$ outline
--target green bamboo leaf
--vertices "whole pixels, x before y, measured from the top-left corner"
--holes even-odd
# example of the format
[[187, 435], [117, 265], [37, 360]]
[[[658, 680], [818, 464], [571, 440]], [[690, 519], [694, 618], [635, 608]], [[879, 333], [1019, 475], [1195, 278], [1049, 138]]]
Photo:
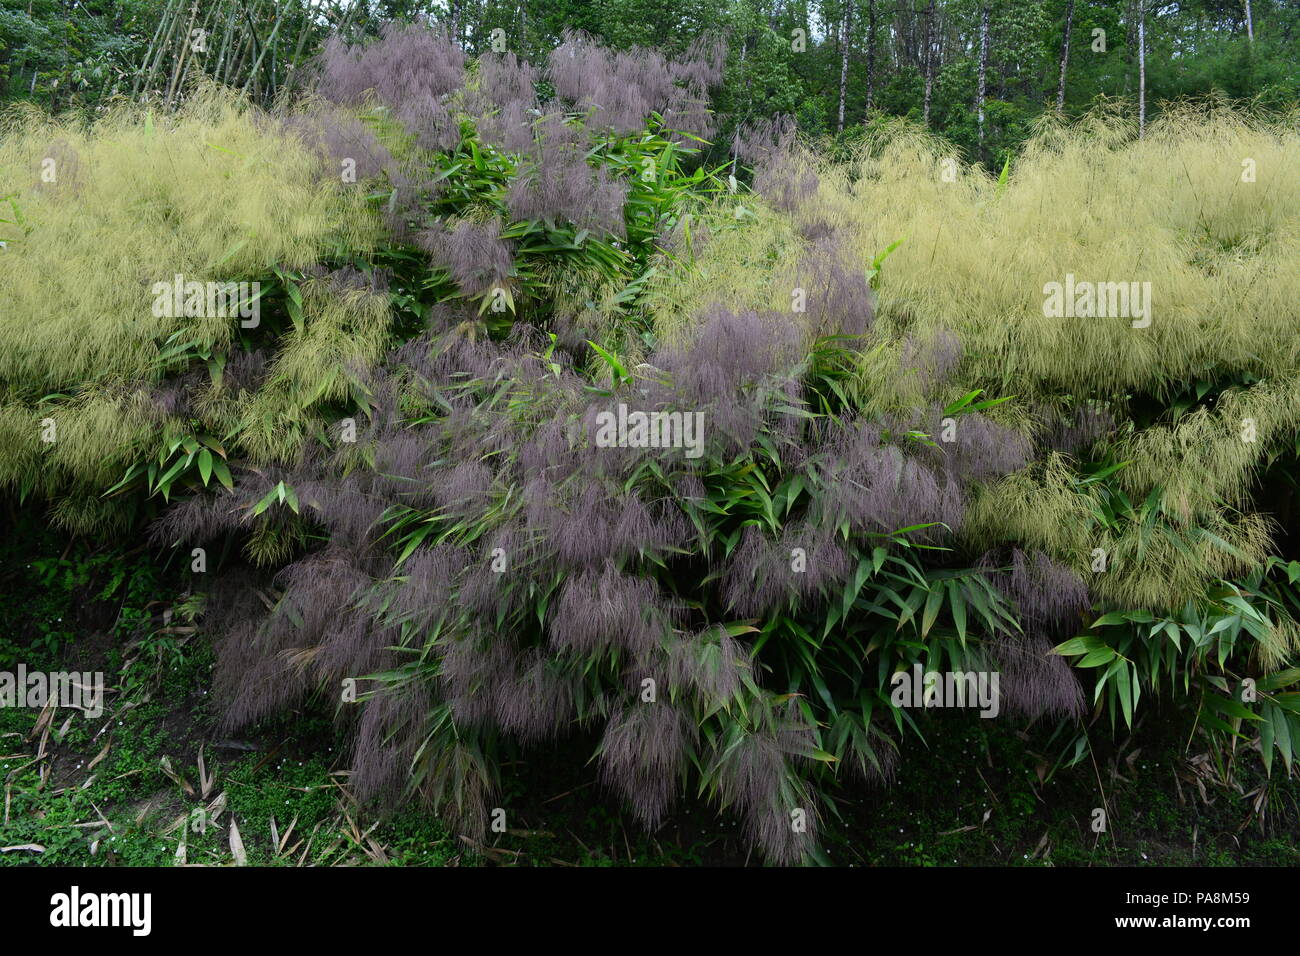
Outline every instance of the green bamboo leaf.
[[1113, 626], [1127, 623], [1128, 619], [1124, 612], [1111, 612], [1100, 617], [1090, 625], [1090, 628], [1095, 628], [1109, 626]]
[[[286, 301], [286, 307], [296, 332], [299, 334], [303, 334], [305, 330], [305, 320], [302, 309], [301, 299], [300, 294], [297, 298], [290, 296]], [[296, 288], [290, 284], [287, 288]]]
[[1114, 659], [1116, 655], [1115, 651], [1109, 647], [1103, 647], [1091, 651], [1075, 663], [1075, 666], [1082, 668], [1093, 667], [1108, 663]]
[[1207, 694], [1206, 702], [1212, 705], [1217, 712], [1236, 719], [1259, 721], [1263, 720], [1262, 716], [1252, 711], [1234, 698], [1221, 696], [1216, 694]]
[[225, 461], [219, 458], [215, 458], [212, 463], [213, 467], [213, 472], [224, 487], [230, 490], [234, 489], [233, 481], [228, 466]]
[[1285, 715], [1266, 701], [1262, 705], [1262, 711], [1264, 719], [1260, 726], [1260, 748], [1261, 758], [1267, 774], [1271, 776], [1272, 757], [1275, 740], [1275, 722], [1281, 714], [1281, 719], [1285, 720]]
[[960, 642], [964, 645], [966, 640], [966, 634], [967, 620], [965, 599], [960, 585], [954, 580], [949, 580], [946, 585], [948, 590], [950, 607]]
[[256, 516], [260, 515], [276, 501], [280, 493], [280, 486], [276, 486], [269, 491], [254, 507], [252, 514]]
[[922, 619], [921, 636], [925, 637], [929, 632], [937, 617], [943, 600], [944, 588], [940, 586], [931, 591], [926, 601]]
[[1283, 714], [1283, 718], [1274, 724], [1275, 742], [1279, 752], [1282, 756], [1288, 774], [1292, 771], [1293, 747], [1293, 739], [1290, 715]]
[[631, 379], [631, 375], [617, 357], [594, 342], [588, 340], [587, 344], [602, 358], [611, 369], [613, 381], [616, 385]]
[[1275, 691], [1300, 681], [1300, 668], [1289, 668], [1261, 678], [1257, 683], [1260, 690]]
[[977, 389], [968, 393], [961, 398], [950, 404], [944, 409], [943, 414], [946, 416], [952, 416], [958, 413], [972, 402], [982, 393], [983, 389]]

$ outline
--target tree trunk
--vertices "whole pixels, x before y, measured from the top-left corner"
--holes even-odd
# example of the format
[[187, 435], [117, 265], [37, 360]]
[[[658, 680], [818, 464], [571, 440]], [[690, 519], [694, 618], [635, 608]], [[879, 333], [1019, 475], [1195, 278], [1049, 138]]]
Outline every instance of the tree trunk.
[[980, 57], [978, 70], [977, 97], [978, 136], [981, 146], [984, 142], [985, 130], [985, 111], [986, 85], [989, 45], [990, 9], [986, 3], [981, 10], [980, 44]]
[[925, 125], [929, 127], [930, 109], [932, 96], [933, 76], [933, 25], [935, 5], [935, 0], [931, 0], [926, 12], [924, 33], [925, 43], [924, 68], [924, 92], [923, 115]]
[[1139, 139], [1144, 138], [1145, 130], [1145, 40], [1144, 11], [1140, 2], [1138, 8], [1138, 45], [1139, 67]]
[[868, 118], [873, 109], [874, 91], [874, 79], [876, 36], [876, 11], [875, 0], [868, 0], [868, 15], [869, 19], [867, 45], [866, 107], [865, 112]]
[[156, 48], [151, 50], [152, 58], [146, 57], [147, 67], [141, 80], [140, 92], [147, 94], [149, 85], [153, 80], [155, 75], [161, 67], [165, 54], [170, 47], [176, 30], [183, 15], [184, 5], [182, 0], [177, 0], [172, 8], [172, 16], [162, 37], [161, 42]]
[[228, 54], [230, 50], [230, 41], [236, 14], [237, 0], [231, 4], [226, 22], [213, 71], [213, 78], [224, 81], [224, 71], [228, 65]]
[[303, 14], [303, 25], [296, 44], [286, 79], [287, 84], [294, 82], [297, 78], [300, 62], [307, 38], [312, 26], [312, 17], [309, 10], [304, 7]]
[[1251, 4], [1250, 0], [1245, 0], [1245, 19], [1249, 43], [1253, 44], [1253, 22]]
[[139, 90], [147, 72], [151, 69], [150, 65], [153, 61], [154, 52], [172, 12], [171, 6], [164, 9], [154, 36], [146, 50], [141, 66], [137, 69], [132, 92], [133, 99]]
[[1063, 111], [1067, 68], [1069, 56], [1074, 0], [1070, 0], [1067, 7], [1060, 66], [1057, 100], [1057, 109], [1058, 113]]
[[[282, 8], [267, 41], [263, 46], [260, 54], [254, 62], [242, 91], [248, 92], [250, 85], [256, 81], [260, 82], [258, 75], [268, 50], [274, 48], [279, 31], [284, 19], [284, 12]], [[254, 95], [257, 95], [256, 87], [254, 87]]]
[[165, 107], [170, 108], [188, 58], [193, 27], [198, 11], [197, 0], [191, 7], [189, 20], [180, 39], [180, 55], [173, 70], [164, 101]]
[[837, 133], [842, 133], [844, 128], [845, 107], [851, 39], [852, 17], [852, 0], [844, 0], [845, 8], [841, 33], [841, 71], [838, 110]]

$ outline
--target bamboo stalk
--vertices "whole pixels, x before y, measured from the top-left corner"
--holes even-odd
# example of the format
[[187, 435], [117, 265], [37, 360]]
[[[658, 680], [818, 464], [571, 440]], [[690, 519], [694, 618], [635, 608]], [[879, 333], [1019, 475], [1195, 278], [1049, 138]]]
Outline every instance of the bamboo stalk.
[[192, 33], [193, 25], [197, 16], [198, 8], [197, 0], [194, 1], [190, 9], [190, 16], [189, 21], [181, 38], [181, 48], [180, 57], [174, 66], [171, 79], [164, 100], [164, 106], [170, 108], [183, 68], [188, 57], [190, 46], [188, 41]]
[[[161, 64], [165, 52], [171, 44], [175, 30], [180, 18], [180, 13], [185, 0], [173, 0], [168, 9], [168, 26], [161, 42], [153, 53], [152, 62], [148, 67], [138, 88], [138, 93], [146, 93]], [[137, 91], [133, 91], [134, 98]]]
[[300, 57], [305, 44], [306, 38], [312, 27], [312, 18], [309, 8], [303, 7], [303, 26], [298, 39], [286, 79], [286, 84], [295, 79], [299, 66]]
[[251, 84], [256, 77], [264, 60], [268, 50], [274, 43], [280, 27], [283, 22], [283, 9], [280, 13], [266, 44], [263, 45], [261, 52], [250, 71], [249, 77], [242, 90], [247, 93]]
[[[242, 68], [247, 57], [252, 56], [260, 60], [261, 52], [261, 47], [258, 41], [256, 21], [261, 16], [263, 5], [261, 0], [257, 0], [251, 15], [246, 7], [244, 7], [245, 17], [248, 23], [249, 46], [239, 65]], [[247, 91], [249, 83], [256, 83], [255, 71], [250, 71], [249, 78], [244, 87]], [[234, 73], [234, 82], [238, 84], [239, 70]], [[257, 88], [254, 84], [254, 96], [257, 92]]]
[[260, 11], [260, 0], [251, 15], [247, 6], [241, 2], [240, 7], [248, 26], [247, 32], [243, 36], [243, 41], [238, 46], [238, 57], [234, 60], [228, 81], [237, 85], [246, 57], [256, 52], [256, 29], [253, 17]]
[[198, 51], [191, 50], [195, 55], [191, 57], [181, 81], [180, 90], [186, 89], [186, 82], [190, 68], [197, 60], [200, 64], [199, 71], [207, 75], [207, 59], [211, 52], [211, 46], [208, 41], [212, 32], [210, 28], [214, 19], [219, 13], [222, 0], [208, 6], [200, 29], [205, 48], [200, 59]]
[[157, 27], [143, 58], [139, 68], [137, 68], [135, 80], [133, 84], [132, 94], [133, 98], [137, 95], [145, 66], [148, 62], [161, 35], [168, 18], [170, 7], [166, 7], [160, 19]]
[[213, 74], [215, 78], [222, 79], [222, 69], [228, 66], [227, 54], [230, 48], [230, 41], [237, 3], [232, 0], [229, 13], [226, 19], [226, 26], [223, 33], [220, 50]]

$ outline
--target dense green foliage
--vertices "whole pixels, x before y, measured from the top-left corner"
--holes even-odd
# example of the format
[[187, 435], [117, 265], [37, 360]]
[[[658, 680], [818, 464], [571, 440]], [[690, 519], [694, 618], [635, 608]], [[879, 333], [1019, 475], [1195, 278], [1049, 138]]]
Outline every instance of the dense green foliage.
[[[1134, 110], [1142, 81], [1149, 116], [1168, 100], [1214, 92], [1281, 110], [1294, 103], [1300, 88], [1300, 6], [1292, 0], [1254, 0], [1248, 3], [1207, 0], [1167, 5], [1118, 0], [841, 0], [789, 4], [774, 0], [736, 0], [720, 5], [684, 0], [626, 0], [597, 4], [559, 0], [512, 2], [457, 0], [437, 4], [384, 0], [244, 4], [238, 0], [96, 0], [73, 2], [7, 0], [0, 7], [0, 86], [8, 95], [53, 107], [105, 104], [112, 96], [150, 94], [172, 102], [202, 73], [266, 98], [301, 82], [303, 67], [333, 29], [354, 38], [376, 34], [384, 21], [426, 16], [455, 30], [471, 54], [507, 50], [533, 60], [558, 44], [565, 29], [586, 31], [617, 50], [639, 45], [679, 52], [704, 34], [720, 34], [729, 45], [727, 75], [714, 100], [725, 133], [741, 122], [783, 113], [796, 115], [805, 131], [817, 135], [870, 126], [888, 115], [923, 121], [972, 157], [998, 164], [1030, 135], [1034, 121], [1061, 99], [1068, 115], [1085, 111], [1098, 96], [1125, 99]], [[984, 129], [978, 115], [980, 61], [985, 64]], [[1138, 19], [1142, 19], [1146, 63], [1138, 57]], [[207, 38], [204, 52], [191, 49], [195, 30]], [[981, 32], [987, 14], [987, 55]]]

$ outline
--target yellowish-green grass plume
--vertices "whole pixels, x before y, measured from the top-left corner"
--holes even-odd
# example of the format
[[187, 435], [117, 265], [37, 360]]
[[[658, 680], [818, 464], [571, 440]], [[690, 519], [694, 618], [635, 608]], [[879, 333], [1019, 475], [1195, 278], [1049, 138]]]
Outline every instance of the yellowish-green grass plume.
[[[1088, 577], [1097, 594], [1120, 603], [1177, 606], [1214, 577], [1242, 572], [1269, 552], [1268, 516], [1241, 516], [1250, 484], [1278, 444], [1292, 442], [1300, 421], [1300, 132], [1295, 122], [1265, 121], [1214, 103], [1165, 112], [1141, 140], [1120, 113], [1102, 109], [1072, 126], [1047, 119], [1002, 182], [980, 166], [964, 165], [937, 139], [900, 124], [872, 135], [848, 164], [828, 164], [805, 151], [801, 162], [821, 178], [816, 194], [790, 214], [768, 207], [756, 196], [741, 194], [720, 213], [692, 269], [673, 272], [655, 289], [656, 320], [667, 339], [683, 337], [700, 303], [791, 312], [792, 264], [809, 246], [800, 234], [829, 226], [843, 237], [861, 269], [897, 240], [878, 277], [877, 338], [860, 359], [858, 389], [870, 408], [889, 413], [982, 388], [991, 396], [1016, 396], [994, 413], [1003, 424], [1024, 429], [1030, 409], [1093, 400], [1113, 408], [1122, 424], [1111, 450], [1115, 460], [1129, 462], [1116, 479], [1137, 505], [1158, 488], [1164, 524], [1157, 533], [1139, 524], [1102, 533], [1094, 516], [1095, 490], [1077, 487], [1063, 461], [1047, 462], [989, 487], [972, 505], [964, 535], [974, 544], [1008, 539], [1046, 551], [1087, 573], [1094, 548], [1107, 550], [1108, 571]], [[1048, 283], [1068, 281], [1150, 284], [1149, 326], [1136, 316], [1092, 317], [1045, 315]], [[1126, 411], [1133, 396], [1163, 400], [1206, 379], [1255, 381], [1180, 419], [1134, 431]], [[960, 337], [964, 355], [954, 378], [928, 397], [916, 377], [898, 374], [907, 340], [924, 341], [944, 328]]]
[[[0, 197], [0, 239], [0, 406], [0, 482], [50, 494], [71, 488], [83, 498], [114, 483], [137, 454], [157, 447], [157, 417], [143, 408], [139, 389], [159, 379], [158, 355], [170, 336], [183, 329], [192, 340], [220, 347], [232, 341], [239, 317], [155, 315], [155, 284], [182, 275], [185, 281], [224, 282], [267, 276], [272, 266], [305, 269], [339, 248], [363, 254], [378, 237], [377, 221], [364, 204], [363, 189], [322, 174], [321, 159], [275, 123], [231, 94], [207, 89], [173, 115], [155, 115], [133, 106], [121, 106], [90, 125], [22, 110], [5, 115], [0, 136]], [[375, 358], [389, 318], [373, 302], [307, 294], [304, 333], [289, 334], [271, 367], [273, 386], [261, 413], [287, 420], [302, 403], [338, 397], [344, 364]], [[55, 506], [55, 516], [78, 526], [78, 517], [109, 513], [84, 503]], [[254, 453], [263, 458], [292, 451], [290, 444], [271, 447], [256, 435]], [[41, 423], [50, 418], [57, 424], [55, 441], [42, 441]]]

